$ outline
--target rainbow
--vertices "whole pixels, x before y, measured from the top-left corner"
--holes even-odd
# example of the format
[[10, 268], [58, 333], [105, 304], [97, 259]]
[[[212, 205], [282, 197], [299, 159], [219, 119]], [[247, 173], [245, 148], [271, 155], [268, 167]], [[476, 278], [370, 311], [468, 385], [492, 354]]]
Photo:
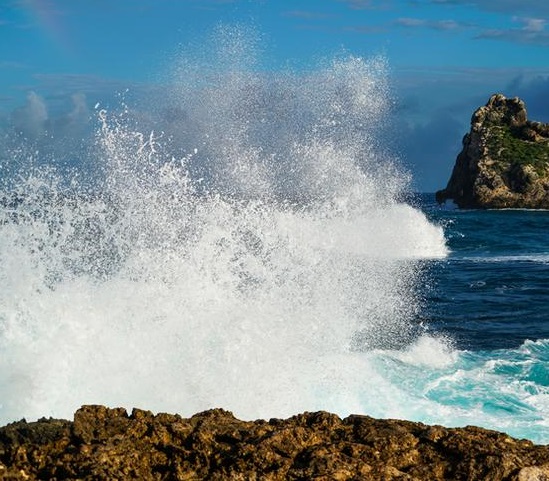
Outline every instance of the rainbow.
[[58, 48], [60, 52], [67, 54], [73, 54], [73, 43], [69, 41], [69, 36], [65, 26], [62, 21], [65, 12], [61, 10], [60, 6], [55, 4], [52, 0], [22, 0], [19, 5], [27, 12], [30, 22], [40, 28], [44, 36], [48, 38], [52, 44]]

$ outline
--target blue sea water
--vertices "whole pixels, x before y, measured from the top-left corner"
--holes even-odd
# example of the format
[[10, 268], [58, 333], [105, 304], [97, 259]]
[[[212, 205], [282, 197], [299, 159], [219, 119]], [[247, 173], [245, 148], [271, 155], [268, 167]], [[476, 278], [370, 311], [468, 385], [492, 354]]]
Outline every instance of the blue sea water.
[[460, 347], [478, 350], [508, 349], [517, 347], [527, 340], [549, 339], [549, 318], [547, 314], [549, 303], [549, 212], [525, 210], [462, 210], [437, 207], [432, 196], [424, 195], [422, 208], [432, 220], [443, 225], [450, 253], [448, 257], [432, 266], [432, 274], [437, 284], [427, 299], [429, 321], [438, 329], [447, 329]]
[[429, 329], [449, 337], [458, 355], [447, 371], [422, 379], [424, 395], [445, 407], [454, 406], [462, 410], [464, 420], [474, 411], [481, 411], [488, 417], [486, 425], [545, 443], [549, 443], [549, 296], [548, 211], [514, 210], [459, 210], [449, 205], [438, 206], [430, 193], [419, 196], [420, 207], [433, 221], [444, 226], [449, 252], [447, 258], [430, 262], [428, 278], [432, 284], [427, 285], [423, 318]]
[[547, 281], [549, 212], [520, 211], [463, 211], [437, 206], [432, 195], [416, 196], [404, 202], [410, 179], [383, 141], [386, 132], [383, 120], [392, 106], [384, 59], [336, 58], [309, 72], [257, 73], [241, 35], [224, 35], [213, 58], [193, 55], [176, 65], [167, 87], [144, 98], [108, 107], [97, 101], [91, 115], [50, 118], [46, 103], [34, 94], [20, 114], [17, 129], [7, 128], [0, 140], [0, 373], [0, 422], [45, 416], [68, 417], [81, 405], [95, 403], [189, 414], [220, 406], [246, 419], [290, 416], [303, 411], [330, 410], [343, 416], [356, 413], [457, 426], [472, 424], [503, 431], [541, 443], [549, 443], [549, 331]]

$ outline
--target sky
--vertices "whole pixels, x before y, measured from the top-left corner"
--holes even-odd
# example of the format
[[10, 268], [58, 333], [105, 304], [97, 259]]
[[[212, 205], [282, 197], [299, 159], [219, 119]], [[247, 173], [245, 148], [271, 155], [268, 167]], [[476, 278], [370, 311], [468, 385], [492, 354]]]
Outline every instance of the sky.
[[25, 125], [29, 132], [47, 118], [58, 116], [65, 119], [85, 114], [106, 96], [131, 88], [144, 89], [161, 83], [162, 74], [181, 51], [197, 43], [220, 24], [236, 24], [249, 26], [259, 33], [263, 67], [267, 72], [286, 68], [305, 69], [322, 59], [345, 52], [360, 57], [385, 56], [388, 65], [395, 117], [390, 135], [396, 154], [413, 175], [413, 189], [430, 192], [445, 187], [474, 110], [485, 103], [491, 94], [498, 92], [525, 99], [530, 119], [549, 122], [549, 2], [541, 0], [0, 0], [0, 121]]

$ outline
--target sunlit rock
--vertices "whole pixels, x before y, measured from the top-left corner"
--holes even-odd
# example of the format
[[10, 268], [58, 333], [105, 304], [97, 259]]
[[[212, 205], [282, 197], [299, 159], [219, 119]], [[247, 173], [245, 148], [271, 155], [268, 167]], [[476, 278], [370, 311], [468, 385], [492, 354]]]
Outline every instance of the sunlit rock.
[[476, 110], [471, 120], [471, 130], [463, 138], [463, 148], [457, 159], [450, 179], [445, 189], [438, 191], [436, 195], [439, 203], [451, 199], [461, 208], [549, 208], [549, 125], [528, 120], [524, 102], [517, 98], [509, 99], [500, 94], [492, 95], [486, 105]]
[[343, 419], [327, 412], [304, 413], [285, 419], [242, 421], [223, 409], [215, 409], [197, 414], [188, 419], [169, 414], [156, 414], [136, 409], [130, 415], [122, 408], [112, 409], [101, 406], [84, 406], [75, 413], [73, 422], [49, 419], [31, 423], [20, 421], [0, 429], [0, 479], [22, 480], [49, 479], [109, 480], [116, 479], [153, 479], [224, 480], [234, 479], [297, 480], [309, 479], [336, 480], [477, 480], [546, 480], [549, 463], [549, 446], [539, 446], [525, 440], [518, 440], [504, 434], [475, 427], [449, 428], [399, 420], [379, 420], [364, 416], [353, 415]]

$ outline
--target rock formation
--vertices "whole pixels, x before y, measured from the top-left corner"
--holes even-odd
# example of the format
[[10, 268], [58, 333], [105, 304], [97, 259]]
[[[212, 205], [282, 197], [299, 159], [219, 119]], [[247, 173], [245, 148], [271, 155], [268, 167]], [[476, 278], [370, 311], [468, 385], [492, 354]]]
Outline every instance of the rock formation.
[[457, 159], [450, 179], [446, 188], [436, 193], [437, 200], [441, 203], [450, 198], [461, 208], [549, 208], [549, 125], [528, 120], [524, 102], [517, 98], [509, 99], [500, 94], [491, 96], [486, 105], [476, 110], [472, 117], [470, 132], [463, 137], [463, 148]]
[[276, 419], [247, 422], [238, 420], [229, 412], [217, 408], [185, 419], [177, 415], [160, 414], [134, 409], [130, 416], [124, 409], [109, 409], [102, 406], [84, 406], [75, 413], [73, 422], [61, 420], [45, 419], [30, 423], [22, 421], [0, 428], [0, 480], [130, 480], [394, 480], [476, 480], [539, 481], [549, 479], [549, 446], [537, 446], [528, 441], [514, 439], [504, 434], [474, 427], [452, 429], [405, 421], [381, 420], [355, 415], [342, 419], [328, 412], [305, 413], [284, 420]]

